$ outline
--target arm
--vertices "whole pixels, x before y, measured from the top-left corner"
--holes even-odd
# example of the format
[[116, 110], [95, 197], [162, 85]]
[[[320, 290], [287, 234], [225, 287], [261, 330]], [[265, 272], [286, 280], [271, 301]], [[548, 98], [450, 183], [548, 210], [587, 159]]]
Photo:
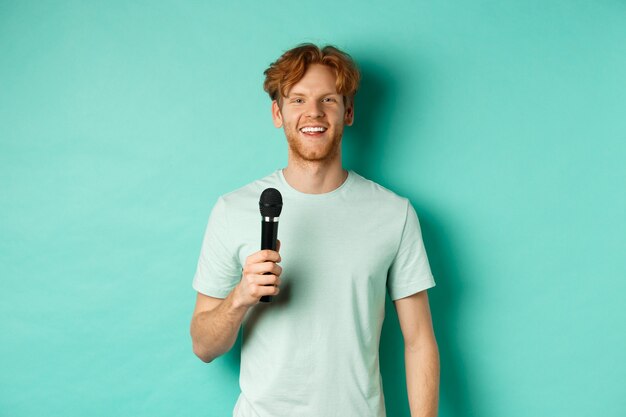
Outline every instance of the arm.
[[277, 240], [277, 251], [263, 250], [256, 252], [248, 257], [242, 271], [242, 278], [238, 285], [231, 291], [225, 299], [211, 297], [198, 293], [190, 328], [194, 353], [205, 362], [210, 362], [231, 349], [235, 342], [244, 317], [249, 308], [257, 304], [263, 295], [278, 295], [282, 268], [275, 263], [280, 261], [280, 241]]
[[439, 390], [440, 368], [438, 347], [434, 334], [428, 300], [427, 291], [425, 290], [409, 296], [394, 301], [403, 335], [405, 348], [405, 358], [406, 378], [411, 417], [437, 417]]
[[210, 297], [200, 293], [197, 294], [196, 307], [192, 318], [190, 330], [194, 353], [203, 361], [207, 363], [227, 352], [232, 348], [237, 338], [238, 332], [248, 307], [238, 304], [235, 300], [235, 289], [224, 299]]

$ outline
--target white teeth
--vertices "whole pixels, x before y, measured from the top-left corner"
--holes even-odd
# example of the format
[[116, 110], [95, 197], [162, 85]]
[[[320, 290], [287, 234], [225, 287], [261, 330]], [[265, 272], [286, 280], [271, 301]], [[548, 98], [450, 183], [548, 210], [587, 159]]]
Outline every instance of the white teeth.
[[301, 129], [302, 132], [323, 132], [327, 129], [323, 127], [306, 127]]

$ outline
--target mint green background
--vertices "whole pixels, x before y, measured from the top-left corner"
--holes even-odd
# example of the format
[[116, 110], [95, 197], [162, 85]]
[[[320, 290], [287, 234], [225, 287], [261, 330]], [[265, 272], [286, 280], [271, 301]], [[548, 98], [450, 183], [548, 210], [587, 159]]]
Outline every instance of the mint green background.
[[[356, 102], [356, 121], [344, 139], [344, 165], [411, 199], [418, 213], [437, 286], [429, 292], [442, 365], [440, 415], [489, 417], [546, 416], [626, 416], [625, 248], [626, 178], [626, 4], [620, 1], [418, 2], [337, 2], [328, 0], [313, 2], [12, 2], [0, 1], [0, 416], [229, 416], [238, 393], [239, 346], [207, 366], [191, 352], [189, 325], [195, 297], [191, 284], [208, 215], [216, 197], [287, 165], [284, 133], [271, 125], [269, 99], [262, 90], [263, 69], [285, 50], [301, 42], [333, 43], [351, 53], [363, 69], [363, 83]], [[389, 297], [380, 353], [388, 416], [408, 416], [401, 332]]]

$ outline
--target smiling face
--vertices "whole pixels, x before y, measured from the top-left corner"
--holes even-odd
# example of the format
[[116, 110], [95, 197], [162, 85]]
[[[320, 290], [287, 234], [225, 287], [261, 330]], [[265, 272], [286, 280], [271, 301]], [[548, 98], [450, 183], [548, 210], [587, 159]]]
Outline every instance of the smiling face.
[[274, 124], [277, 128], [283, 127], [288, 142], [290, 161], [329, 162], [336, 158], [340, 158], [340, 148], [344, 125], [350, 126], [353, 122], [353, 107], [351, 103], [344, 105], [343, 96], [336, 91], [336, 77], [331, 67], [319, 64], [313, 64], [308, 69], [303, 78], [292, 87], [288, 93], [287, 97], [282, 97], [280, 107], [275, 100], [272, 104], [272, 113]]

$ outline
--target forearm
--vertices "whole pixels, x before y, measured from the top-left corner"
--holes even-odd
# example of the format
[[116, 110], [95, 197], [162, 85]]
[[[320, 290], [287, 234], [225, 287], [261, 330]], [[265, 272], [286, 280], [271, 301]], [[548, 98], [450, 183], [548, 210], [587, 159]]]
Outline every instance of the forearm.
[[235, 300], [235, 289], [214, 310], [198, 313], [192, 318], [191, 329], [191, 334], [194, 353], [205, 362], [210, 362], [216, 358], [229, 351], [233, 346], [235, 342], [244, 317], [248, 308], [239, 305]]
[[438, 408], [440, 371], [439, 354], [437, 344], [433, 342], [417, 348], [405, 347], [405, 361], [407, 390], [411, 417], [437, 417]]

